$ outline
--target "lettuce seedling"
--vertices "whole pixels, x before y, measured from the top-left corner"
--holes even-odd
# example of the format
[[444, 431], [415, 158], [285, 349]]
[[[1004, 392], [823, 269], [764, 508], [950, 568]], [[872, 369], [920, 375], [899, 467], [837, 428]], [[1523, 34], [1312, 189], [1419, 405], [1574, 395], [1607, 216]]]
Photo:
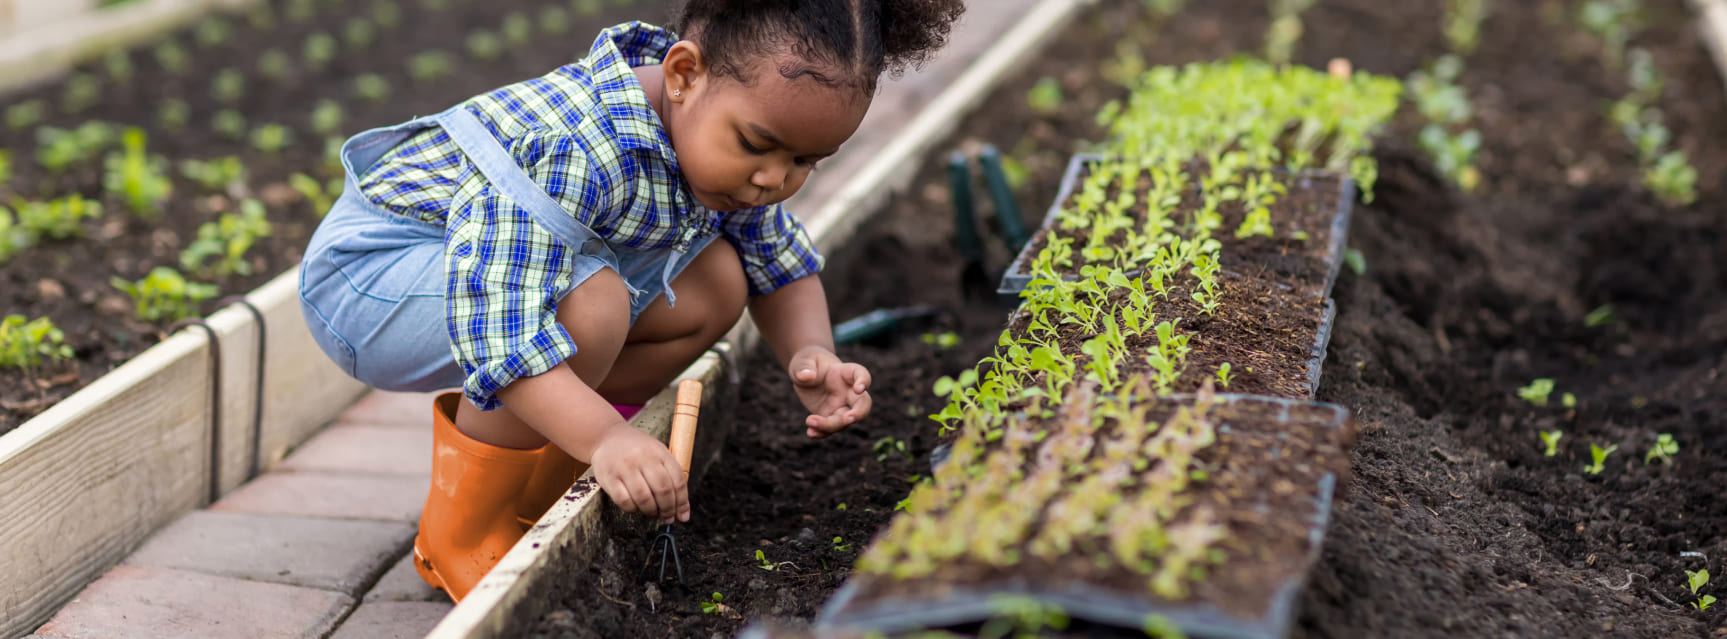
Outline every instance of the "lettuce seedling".
[[375, 41], [377, 29], [372, 22], [364, 18], [352, 18], [344, 25], [343, 36], [344, 40], [351, 49], [362, 50], [369, 47]]
[[1617, 445], [1613, 445], [1603, 448], [1596, 444], [1591, 444], [1591, 455], [1592, 463], [1586, 466], [1584, 470], [1591, 475], [1599, 475], [1604, 469], [1604, 461], [1609, 455], [1617, 450]]
[[109, 79], [118, 84], [128, 84], [135, 73], [135, 69], [128, 52], [123, 49], [115, 49], [104, 55], [102, 65]]
[[1216, 378], [1223, 389], [1227, 389], [1232, 378], [1231, 371], [1232, 367], [1230, 363], [1226, 362], [1220, 365], [1215, 374]]
[[946, 332], [942, 333], [926, 333], [920, 336], [920, 340], [925, 344], [933, 345], [940, 349], [945, 350], [958, 345], [960, 339], [957, 333], [951, 332]]
[[20, 102], [8, 107], [5, 113], [5, 121], [8, 127], [15, 130], [33, 127], [41, 123], [46, 118], [46, 105], [41, 99], [33, 99]]
[[110, 155], [107, 159], [104, 186], [111, 193], [118, 193], [121, 199], [134, 214], [146, 220], [155, 221], [161, 218], [161, 204], [172, 194], [172, 183], [169, 177], [165, 160], [148, 156], [145, 147], [146, 141], [145, 134], [141, 129], [128, 127], [122, 136], [122, 151]]
[[570, 20], [568, 11], [561, 6], [551, 5], [543, 8], [539, 16], [539, 23], [543, 31], [549, 35], [558, 36], [566, 34], [570, 27]]
[[59, 199], [46, 201], [23, 202], [18, 205], [17, 213], [21, 227], [33, 237], [45, 237], [53, 239], [62, 239], [84, 236], [83, 219], [101, 217], [102, 207], [101, 202], [85, 199], [77, 193]]
[[1535, 405], [1545, 407], [1548, 402], [1549, 397], [1554, 388], [1554, 381], [1548, 377], [1534, 380], [1528, 385], [1518, 389], [1519, 397]]
[[306, 198], [316, 212], [320, 217], [330, 210], [341, 191], [340, 180], [334, 181], [328, 188], [317, 180], [305, 174], [297, 173], [289, 177], [289, 186]]
[[176, 98], [165, 98], [159, 105], [157, 111], [157, 122], [165, 129], [169, 131], [177, 131], [183, 128], [189, 123], [191, 116], [190, 106], [183, 100]]
[[167, 40], [157, 45], [153, 50], [153, 56], [158, 65], [170, 74], [175, 76], [184, 75], [189, 68], [190, 58], [184, 47], [174, 40]]
[[1026, 99], [1027, 106], [1040, 115], [1048, 116], [1057, 113], [1065, 100], [1065, 94], [1059, 81], [1052, 76], [1044, 76], [1028, 91]]
[[292, 130], [284, 125], [271, 123], [259, 126], [251, 132], [250, 140], [252, 147], [265, 154], [273, 156], [278, 154], [291, 144]]
[[24, 315], [12, 314], [0, 321], [0, 368], [31, 370], [40, 367], [44, 360], [58, 362], [73, 358], [74, 352], [70, 346], [63, 344], [64, 332], [53, 325], [49, 318], [43, 317], [27, 321]]
[[[273, 225], [266, 219], [264, 206], [256, 200], [248, 199], [241, 202], [239, 213], [224, 213], [216, 221], [203, 224], [198, 229], [196, 238], [181, 252], [180, 259], [182, 267], [191, 270], [201, 270], [216, 277], [223, 277], [235, 274], [248, 275], [252, 274], [252, 264], [244, 257], [258, 239], [273, 235]], [[219, 259], [213, 266], [206, 267], [205, 263], [211, 256]]]
[[1617, 67], [1623, 60], [1625, 47], [1630, 35], [1639, 26], [1637, 18], [1638, 0], [1589, 0], [1580, 7], [1578, 16], [1581, 23], [1602, 40], [1604, 54], [1608, 63]]
[[328, 65], [336, 57], [338, 46], [336, 38], [325, 32], [317, 32], [308, 36], [302, 46], [302, 57], [310, 68], [321, 69]]
[[288, 0], [285, 10], [286, 17], [292, 22], [305, 22], [310, 20], [316, 16], [317, 12], [317, 7], [314, 0]]
[[1697, 198], [1695, 184], [1697, 177], [1697, 171], [1688, 161], [1684, 152], [1676, 150], [1663, 154], [1650, 166], [1644, 170], [1643, 181], [1663, 202], [1671, 206], [1687, 206], [1695, 202]]
[[437, 80], [450, 74], [453, 64], [448, 53], [438, 50], [430, 50], [415, 55], [408, 60], [408, 71], [411, 78], [416, 82], [429, 82]]
[[720, 592], [713, 592], [710, 597], [711, 601], [701, 602], [700, 607], [703, 614], [712, 615], [719, 615], [723, 607], [722, 603], [723, 597]]
[[224, 109], [217, 112], [211, 119], [211, 126], [213, 131], [222, 137], [237, 141], [243, 138], [247, 132], [247, 122], [245, 116], [235, 109]]
[[579, 15], [588, 16], [598, 15], [604, 8], [601, 0], [573, 0], [573, 7]]
[[81, 113], [99, 102], [102, 89], [102, 82], [89, 73], [73, 73], [66, 78], [61, 103], [62, 111], [69, 113]]
[[1463, 54], [1468, 54], [1474, 50], [1478, 42], [1479, 28], [1487, 13], [1487, 0], [1447, 0], [1445, 7], [1444, 27], [1443, 31], [1448, 44], [1453, 51]]
[[51, 173], [57, 175], [74, 165], [97, 158], [100, 153], [112, 144], [117, 136], [114, 125], [98, 121], [90, 121], [70, 130], [48, 127], [39, 128], [36, 132], [38, 143], [37, 157], [38, 163]]
[[1561, 402], [1562, 406], [1568, 409], [1572, 409], [1576, 407], [1577, 403], [1577, 398], [1573, 393], [1567, 392], [1562, 394], [1562, 398]]
[[796, 567], [794, 563], [788, 561], [780, 562], [773, 562], [767, 559], [763, 551], [759, 549], [756, 549], [754, 555], [757, 562], [757, 567], [767, 571], [778, 571], [787, 566]]
[[1692, 594], [1699, 597], [1692, 605], [1699, 611], [1706, 611], [1717, 599], [1710, 595], [1702, 595], [1697, 592], [1710, 580], [1710, 573], [1705, 569], [1697, 571], [1686, 571], [1687, 577], [1687, 586]]
[[340, 104], [333, 100], [322, 99], [313, 107], [311, 114], [311, 127], [314, 133], [321, 135], [328, 135], [338, 132], [341, 128], [344, 118], [344, 113]]
[[33, 235], [17, 224], [11, 210], [0, 205], [0, 264], [3, 264], [23, 250], [34, 244], [35, 239]]
[[1657, 435], [1657, 440], [1647, 453], [1644, 462], [1646, 466], [1652, 461], [1658, 459], [1665, 465], [1672, 465], [1674, 456], [1679, 452], [1679, 446], [1670, 434], [1662, 433]]
[[177, 271], [167, 266], [157, 266], [146, 277], [135, 282], [129, 282], [118, 277], [111, 278], [110, 284], [133, 299], [137, 319], [148, 322], [173, 321], [197, 315], [198, 303], [217, 295], [217, 287], [210, 284], [201, 284], [188, 281]]
[[467, 51], [472, 58], [487, 62], [494, 61], [502, 57], [506, 47], [503, 39], [495, 33], [484, 29], [477, 29], [469, 33], [465, 42]]
[[400, 7], [393, 0], [381, 0], [373, 4], [371, 17], [380, 26], [387, 29], [393, 29], [401, 24], [402, 14]]
[[371, 73], [364, 73], [357, 76], [354, 81], [354, 92], [361, 98], [367, 101], [376, 103], [381, 102], [390, 96], [390, 86], [388, 80], [379, 74]]
[[512, 48], [524, 46], [531, 43], [534, 31], [532, 22], [525, 14], [518, 12], [512, 12], [504, 16], [499, 29], [505, 42]]
[[205, 161], [194, 159], [182, 160], [180, 167], [182, 175], [195, 182], [206, 191], [217, 193], [227, 192], [233, 186], [244, 182], [246, 178], [246, 171], [240, 159], [234, 155]]
[[1611, 304], [1604, 304], [1592, 310], [1586, 315], [1584, 323], [1586, 327], [1593, 328], [1616, 321]]
[[888, 436], [880, 439], [875, 442], [872, 449], [876, 454], [877, 462], [884, 462], [887, 458], [896, 454], [902, 456], [908, 461], [913, 461], [914, 457], [910, 453], [904, 440], [900, 440], [892, 436]]
[[1538, 433], [1541, 440], [1545, 447], [1544, 456], [1549, 457], [1555, 457], [1558, 451], [1558, 443], [1564, 435], [1564, 432], [1560, 430], [1551, 430]]
[[291, 56], [279, 49], [272, 48], [260, 53], [257, 63], [257, 72], [260, 77], [272, 82], [278, 82], [287, 76], [292, 70], [294, 62]]
[[1343, 261], [1355, 275], [1359, 276], [1364, 275], [1367, 268], [1363, 253], [1357, 249], [1353, 248], [1348, 248], [1343, 255]]
[[835, 536], [832, 540], [832, 549], [838, 552], [848, 552], [852, 549], [852, 545], [844, 542], [843, 538], [840, 536]]
[[199, 47], [206, 48], [212, 48], [226, 44], [231, 38], [233, 27], [231, 22], [218, 15], [212, 15], [199, 22], [194, 29], [194, 40]]

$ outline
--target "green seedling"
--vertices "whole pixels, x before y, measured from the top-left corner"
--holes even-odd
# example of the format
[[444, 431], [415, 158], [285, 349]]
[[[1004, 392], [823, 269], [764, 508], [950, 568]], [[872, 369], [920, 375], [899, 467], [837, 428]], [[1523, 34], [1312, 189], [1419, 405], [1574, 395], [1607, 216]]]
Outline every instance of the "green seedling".
[[186, 159], [180, 163], [181, 174], [196, 183], [207, 192], [220, 193], [229, 191], [232, 187], [244, 183], [246, 176], [246, 171], [240, 159], [234, 155], [221, 158], [209, 160]]
[[341, 105], [333, 100], [325, 99], [319, 101], [311, 111], [311, 128], [317, 135], [328, 135], [336, 133], [341, 129], [344, 118], [344, 113]]
[[321, 216], [330, 210], [342, 189], [340, 180], [336, 180], [327, 186], [311, 176], [299, 172], [289, 177], [289, 186], [306, 198], [317, 214]]
[[292, 136], [292, 130], [286, 126], [272, 123], [259, 126], [251, 132], [250, 141], [252, 147], [267, 155], [277, 155], [291, 144]]
[[703, 614], [710, 615], [716, 615], [720, 614], [724, 607], [722, 604], [723, 597], [721, 593], [717, 592], [712, 592], [710, 600], [699, 603]]
[[1540, 438], [1545, 447], [1544, 456], [1549, 457], [1555, 457], [1558, 451], [1558, 443], [1564, 435], [1564, 432], [1560, 430], [1551, 430], [1538, 433]]
[[1584, 470], [1591, 475], [1599, 475], [1604, 469], [1604, 462], [1609, 455], [1617, 450], [1617, 445], [1609, 445], [1605, 449], [1596, 444], [1591, 444], [1591, 455], [1592, 463], [1586, 466]]
[[1040, 79], [1027, 93], [1026, 101], [1029, 108], [1040, 115], [1049, 116], [1058, 113], [1066, 98], [1060, 82], [1055, 77], [1045, 76]]
[[534, 32], [533, 23], [525, 14], [518, 12], [511, 12], [503, 18], [499, 30], [502, 35], [503, 41], [513, 48], [517, 48], [530, 44], [533, 39]]
[[991, 596], [989, 604], [993, 617], [979, 628], [977, 638], [982, 639], [1030, 638], [1044, 636], [1047, 631], [1065, 630], [1071, 621], [1061, 606], [1046, 604], [1032, 597], [1008, 595]]
[[41, 99], [33, 99], [19, 102], [8, 107], [5, 112], [5, 122], [9, 128], [15, 130], [33, 127], [41, 123], [46, 117], [47, 106]]
[[946, 332], [942, 333], [926, 333], [920, 336], [920, 340], [925, 344], [933, 345], [940, 349], [945, 350], [956, 346], [960, 341], [958, 334], [953, 332]]
[[1343, 259], [1345, 264], [1356, 276], [1360, 276], [1364, 275], [1367, 269], [1364, 255], [1358, 249], [1350, 248], [1344, 252]]
[[481, 29], [470, 32], [465, 42], [467, 51], [472, 58], [488, 62], [497, 60], [502, 56], [506, 48], [503, 38], [488, 30]]
[[841, 502], [836, 506], [836, 510], [843, 511], [847, 510], [847, 503]]
[[1474, 158], [1481, 146], [1481, 134], [1476, 130], [1472, 129], [1453, 135], [1438, 124], [1430, 124], [1422, 129], [1418, 137], [1418, 144], [1433, 157], [1436, 169], [1449, 178], [1465, 192], [1472, 192], [1480, 182], [1480, 172], [1473, 165]]
[[80, 113], [97, 104], [100, 100], [102, 88], [102, 82], [92, 75], [87, 73], [74, 73], [66, 77], [60, 106], [65, 113]]
[[[266, 218], [264, 206], [256, 200], [248, 199], [241, 202], [239, 213], [224, 213], [215, 221], [200, 225], [196, 237], [180, 254], [180, 265], [189, 271], [199, 271], [214, 277], [224, 277], [232, 275], [250, 275], [253, 271], [252, 265], [246, 258], [246, 254], [259, 238], [273, 235], [273, 226]], [[205, 263], [212, 257], [217, 258], [213, 266]]]
[[1159, 17], [1168, 17], [1180, 12], [1185, 6], [1187, 0], [1141, 0], [1142, 4], [1148, 12]]
[[104, 185], [110, 194], [118, 194], [131, 212], [143, 219], [153, 221], [160, 220], [162, 203], [172, 194], [172, 182], [168, 175], [167, 162], [161, 158], [150, 157], [146, 151], [146, 137], [144, 132], [137, 128], [128, 128], [122, 135], [122, 150], [107, 157]]
[[1232, 365], [1226, 361], [1220, 365], [1215, 374], [1215, 376], [1221, 387], [1227, 389], [1232, 378], [1231, 371]]
[[431, 50], [414, 55], [408, 62], [408, 73], [415, 82], [431, 82], [450, 75], [453, 64], [451, 57], [448, 53], [437, 50]]
[[1605, 58], [1610, 65], [1617, 66], [1623, 61], [1626, 44], [1631, 34], [1638, 26], [1637, 14], [1640, 4], [1639, 0], [1589, 0], [1580, 7], [1578, 17], [1583, 25], [1601, 39]]
[[146, 277], [135, 282], [129, 282], [118, 277], [110, 278], [111, 285], [130, 296], [134, 302], [136, 319], [149, 322], [173, 321], [197, 315], [198, 303], [217, 295], [217, 286], [187, 281], [178, 271], [166, 266], [157, 266]]
[[852, 549], [852, 545], [844, 542], [843, 538], [840, 536], [835, 536], [831, 541], [832, 549], [838, 552], [848, 552]]
[[190, 62], [190, 56], [182, 45], [174, 40], [166, 40], [156, 46], [153, 50], [153, 56], [158, 65], [170, 74], [175, 76], [184, 75], [189, 68]]
[[1534, 379], [1529, 385], [1518, 388], [1518, 396], [1523, 399], [1537, 406], [1545, 407], [1554, 388], [1554, 381], [1549, 378]]
[[757, 567], [769, 572], [779, 571], [788, 566], [796, 568], [794, 563], [788, 561], [782, 562], [772, 562], [765, 557], [765, 553], [761, 550], [757, 549], [754, 554], [755, 559], [757, 563]]
[[1445, 7], [1444, 34], [1450, 48], [1457, 53], [1468, 54], [1474, 50], [1479, 40], [1479, 28], [1487, 13], [1487, 0], [1447, 0]]
[[73, 348], [63, 343], [64, 335], [63, 331], [55, 327], [50, 319], [45, 317], [28, 320], [22, 315], [12, 314], [0, 321], [0, 368], [32, 370], [40, 367], [44, 361], [59, 362], [74, 357]]
[[873, 446], [873, 450], [876, 454], [877, 462], [884, 462], [887, 458], [896, 454], [902, 456], [908, 461], [912, 461], [915, 457], [909, 452], [906, 442], [891, 436], [887, 436], [876, 441]]
[[11, 178], [11, 158], [10, 151], [5, 149], [0, 149], [0, 188], [4, 188]]
[[242, 140], [246, 136], [248, 129], [246, 118], [239, 111], [231, 109], [224, 109], [219, 111], [212, 117], [211, 122], [212, 131], [225, 138], [236, 141]]
[[1577, 403], [1577, 398], [1573, 393], [1567, 392], [1562, 394], [1562, 398], [1561, 402], [1562, 406], [1568, 409], [1572, 409], [1576, 407]]
[[0, 207], [0, 264], [4, 264], [20, 252], [34, 244], [35, 239], [32, 234], [17, 224], [11, 210], [5, 207]]
[[260, 3], [246, 13], [246, 19], [249, 26], [258, 32], [267, 33], [273, 31], [277, 25], [275, 11], [269, 3]]
[[1616, 320], [1611, 304], [1604, 304], [1590, 311], [1586, 316], [1584, 322], [1586, 327], [1592, 328], [1615, 322]]
[[1688, 206], [1697, 200], [1695, 184], [1698, 175], [1695, 169], [1688, 161], [1684, 152], [1676, 150], [1663, 154], [1656, 159], [1653, 165], [1645, 169], [1643, 177], [1644, 184], [1648, 187], [1665, 203], [1671, 206]]
[[202, 48], [212, 48], [226, 44], [230, 40], [233, 29], [232, 23], [218, 15], [212, 15], [199, 22], [193, 33], [195, 43]]
[[100, 202], [86, 199], [77, 193], [53, 200], [18, 203], [16, 212], [20, 227], [33, 238], [63, 239], [84, 236], [83, 219], [101, 217], [102, 207]]
[[605, 8], [600, 0], [572, 0], [572, 8], [578, 15], [587, 16], [591, 16], [599, 14]]
[[315, 0], [288, 0], [284, 12], [289, 21], [298, 23], [302, 22], [306, 22], [314, 18], [317, 14], [318, 9]]
[[364, 18], [352, 18], [344, 25], [343, 34], [343, 39], [351, 49], [358, 50], [368, 49], [376, 39], [377, 29], [373, 22]]
[[190, 122], [191, 112], [190, 105], [183, 100], [175, 98], [165, 98], [159, 105], [157, 111], [157, 122], [163, 128], [170, 131], [177, 131], [182, 129]]
[[1644, 462], [1646, 466], [1651, 462], [1658, 459], [1665, 465], [1672, 465], [1674, 456], [1679, 452], [1679, 446], [1670, 434], [1662, 433], [1657, 436], [1656, 442], [1646, 454]]
[[259, 55], [257, 63], [257, 69], [259, 76], [273, 82], [279, 81], [286, 77], [292, 70], [294, 62], [291, 56], [279, 49], [268, 49]]
[[554, 5], [544, 7], [539, 16], [539, 23], [541, 28], [547, 35], [558, 36], [565, 35], [570, 29], [570, 19], [569, 12], [565, 8]]
[[1707, 611], [1717, 600], [1713, 595], [1699, 595], [1698, 600], [1693, 602], [1692, 605], [1699, 611]]
[[1699, 598], [1691, 604], [1701, 612], [1709, 609], [1716, 600], [1712, 595], [1699, 594], [1699, 590], [1706, 585], [1710, 578], [1709, 572], [1705, 569], [1696, 571], [1686, 571], [1687, 577], [1687, 585], [1691, 593]]
[[316, 69], [322, 69], [335, 59], [338, 48], [338, 43], [335, 37], [325, 32], [317, 32], [308, 36], [302, 46], [302, 57], [309, 67]]
[[135, 68], [132, 62], [129, 52], [123, 49], [114, 49], [103, 56], [102, 65], [109, 79], [118, 84], [128, 84], [135, 74]]
[[234, 103], [244, 97], [246, 88], [244, 74], [238, 70], [230, 67], [223, 69], [216, 73], [211, 82], [210, 91], [211, 98], [223, 103]]
[[1275, 17], [1265, 33], [1264, 59], [1274, 64], [1285, 65], [1292, 60], [1296, 47], [1303, 34], [1304, 28], [1303, 22], [1297, 13]]
[[354, 90], [356, 95], [367, 101], [376, 103], [381, 102], [390, 96], [390, 86], [387, 79], [376, 73], [364, 73], [356, 77], [354, 81]]
[[371, 17], [381, 27], [392, 30], [401, 24], [402, 12], [399, 6], [392, 0], [381, 0], [374, 3], [372, 8]]

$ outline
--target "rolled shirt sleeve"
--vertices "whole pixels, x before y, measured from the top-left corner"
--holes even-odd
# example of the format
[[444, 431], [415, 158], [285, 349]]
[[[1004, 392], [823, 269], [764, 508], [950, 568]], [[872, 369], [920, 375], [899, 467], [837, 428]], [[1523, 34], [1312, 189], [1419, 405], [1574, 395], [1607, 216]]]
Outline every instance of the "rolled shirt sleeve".
[[739, 253], [752, 295], [764, 295], [796, 280], [819, 273], [826, 261], [817, 251], [800, 221], [780, 204], [727, 214], [721, 221], [721, 232]]

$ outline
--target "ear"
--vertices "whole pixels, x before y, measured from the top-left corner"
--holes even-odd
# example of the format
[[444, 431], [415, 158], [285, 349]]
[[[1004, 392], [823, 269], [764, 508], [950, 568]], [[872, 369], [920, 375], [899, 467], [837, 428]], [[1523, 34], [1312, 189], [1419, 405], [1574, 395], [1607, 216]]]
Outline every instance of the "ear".
[[689, 40], [681, 40], [669, 49], [662, 62], [662, 70], [666, 84], [666, 99], [674, 103], [680, 103], [692, 98], [694, 94], [702, 88], [708, 75], [708, 67], [699, 45]]

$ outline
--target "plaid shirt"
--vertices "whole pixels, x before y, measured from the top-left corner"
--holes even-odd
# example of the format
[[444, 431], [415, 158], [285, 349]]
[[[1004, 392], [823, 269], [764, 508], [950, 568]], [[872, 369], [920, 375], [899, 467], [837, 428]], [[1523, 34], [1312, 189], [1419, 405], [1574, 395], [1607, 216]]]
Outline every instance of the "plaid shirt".
[[[697, 238], [720, 233], [738, 250], [753, 295], [763, 294], [820, 271], [824, 263], [798, 220], [778, 205], [721, 214], [701, 206], [689, 191], [668, 138], [631, 67], [658, 64], [678, 37], [652, 25], [629, 23], [602, 31], [586, 58], [540, 77], [476, 96], [466, 103], [534, 182], [580, 222], [613, 245], [645, 250], [673, 247], [683, 251]], [[452, 352], [466, 373], [465, 396], [484, 410], [500, 406], [494, 394], [515, 380], [544, 373], [573, 355], [577, 347], [554, 317], [559, 294], [570, 288], [574, 247], [565, 246], [514, 202], [494, 190], [445, 132], [435, 127], [416, 134], [383, 157], [360, 182], [361, 191], [387, 211], [446, 226], [446, 247], [461, 247], [447, 255], [450, 280], [446, 301]]]

